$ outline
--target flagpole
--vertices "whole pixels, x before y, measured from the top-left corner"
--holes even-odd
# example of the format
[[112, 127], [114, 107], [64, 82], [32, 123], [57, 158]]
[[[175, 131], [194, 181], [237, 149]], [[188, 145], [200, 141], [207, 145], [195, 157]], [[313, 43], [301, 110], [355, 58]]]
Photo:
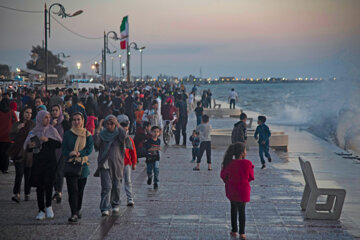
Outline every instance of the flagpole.
[[130, 72], [130, 54], [129, 39], [129, 34], [130, 36], [129, 31], [130, 33], [129, 28], [129, 21], [127, 18], [128, 34], [126, 43], [127, 45], [127, 81], [129, 84], [131, 79]]

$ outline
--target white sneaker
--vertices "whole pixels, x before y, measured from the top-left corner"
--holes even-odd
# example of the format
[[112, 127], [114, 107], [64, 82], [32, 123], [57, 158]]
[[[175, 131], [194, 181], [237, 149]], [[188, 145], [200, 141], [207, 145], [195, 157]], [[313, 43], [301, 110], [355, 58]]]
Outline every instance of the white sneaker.
[[45, 213], [46, 212], [40, 211], [39, 212], [37, 216], [36, 215], [36, 220], [44, 220], [46, 218]]
[[102, 216], [109, 216], [110, 214], [111, 213], [107, 210], [103, 211], [102, 212]]
[[49, 218], [54, 218], [54, 213], [51, 206], [47, 208], [46, 209], [46, 217]]
[[116, 207], [112, 209], [112, 212], [117, 213], [121, 212], [120, 211], [120, 208], [118, 207]]

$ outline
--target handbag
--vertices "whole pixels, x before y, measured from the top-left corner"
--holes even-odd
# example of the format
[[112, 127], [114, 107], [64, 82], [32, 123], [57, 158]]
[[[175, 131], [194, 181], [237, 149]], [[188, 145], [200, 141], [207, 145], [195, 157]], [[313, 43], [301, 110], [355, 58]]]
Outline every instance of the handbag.
[[80, 177], [81, 175], [83, 166], [82, 163], [74, 160], [75, 161], [68, 162], [67, 160], [65, 163], [63, 171], [65, 177]]

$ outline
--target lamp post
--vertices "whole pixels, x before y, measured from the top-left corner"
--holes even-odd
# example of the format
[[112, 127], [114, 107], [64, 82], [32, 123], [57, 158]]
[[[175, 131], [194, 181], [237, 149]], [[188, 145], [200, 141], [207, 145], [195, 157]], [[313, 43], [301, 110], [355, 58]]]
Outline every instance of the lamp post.
[[141, 74], [141, 82], [142, 80], [142, 75], [143, 77], [142, 70], [142, 53], [145, 48], [145, 47], [146, 46], [142, 47], [139, 49], [141, 56], [140, 70]]
[[103, 57], [103, 83], [105, 86], [106, 78], [106, 53], [112, 54], [117, 52], [116, 51], [110, 52], [109, 48], [108, 47], [108, 38], [110, 34], [113, 34], [113, 37], [111, 37], [115, 40], [120, 40], [120, 38], [118, 38], [117, 33], [114, 31], [109, 31], [108, 33], [104, 32], [104, 40]]
[[72, 17], [76, 16], [84, 12], [81, 10], [79, 10], [72, 14], [67, 14], [65, 10], [64, 6], [58, 3], [53, 3], [47, 10], [47, 7], [45, 3], [44, 14], [44, 18], [45, 22], [44, 26], [45, 32], [45, 88], [47, 92], [48, 78], [48, 64], [47, 37], [48, 39], [47, 35], [49, 32], [49, 39], [50, 37], [50, 19], [51, 21], [50, 11], [53, 6], [57, 6], [61, 9], [56, 13], [59, 16], [63, 17], [61, 18]]
[[80, 75], [79, 72], [81, 67], [81, 63], [79, 62], [76, 63], [76, 64], [78, 71], [78, 75]]
[[144, 48], [145, 50], [145, 46], [140, 48], [138, 48], [137, 44], [135, 42], [131, 42], [128, 46], [127, 51], [127, 65], [128, 77], [128, 81], [130, 81], [130, 49], [131, 47], [136, 50], [139, 50], [141, 54], [141, 70], [140, 68], [141, 74], [141, 79], [142, 77], [142, 52]]
[[113, 65], [113, 63], [114, 57], [111, 57], [112, 63], [112, 81], [114, 78]]
[[122, 57], [119, 53], [118, 58], [119, 56], [119, 78], [121, 81], [121, 57]]
[[124, 63], [123, 63], [121, 68], [123, 79], [125, 75], [124, 74], [126, 64]]

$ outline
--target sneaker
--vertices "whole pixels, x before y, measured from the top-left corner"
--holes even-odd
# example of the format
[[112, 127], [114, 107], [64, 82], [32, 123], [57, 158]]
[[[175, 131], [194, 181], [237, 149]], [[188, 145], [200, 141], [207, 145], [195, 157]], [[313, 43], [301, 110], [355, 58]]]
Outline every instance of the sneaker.
[[236, 232], [230, 232], [230, 236], [233, 237], [237, 237], [238, 235], [238, 233]]
[[195, 163], [195, 160], [192, 160], [189, 162], [194, 163]]
[[127, 204], [128, 207], [133, 207], [134, 206], [134, 202], [133, 201], [129, 201]]
[[154, 189], [158, 189], [158, 184], [156, 183], [154, 183]]
[[24, 201], [30, 201], [30, 195], [25, 195]]
[[45, 212], [41, 211], [40, 210], [37, 216], [36, 215], [36, 220], [44, 220], [46, 217]]
[[272, 162], [272, 159], [270, 158], [268, 158], [268, 162]]
[[51, 206], [49, 207], [47, 207], [46, 210], [46, 217], [49, 218], [54, 218], [54, 213]]
[[110, 214], [111, 213], [107, 210], [101, 212], [102, 216], [109, 216]]
[[13, 201], [17, 203], [21, 202], [20, 201], [20, 196], [21, 195], [17, 194], [15, 195], [10, 199]]
[[79, 212], [77, 215], [78, 219], [81, 219], [82, 218], [82, 214]]
[[68, 219], [69, 222], [77, 222], [78, 220], [78, 216], [75, 214], [70, 217]]
[[150, 185], [151, 185], [152, 181], [152, 178], [150, 177], [148, 177], [147, 184]]
[[264, 163], [261, 168], [261, 169], [265, 169], [266, 167], [266, 165]]
[[112, 210], [113, 213], [119, 213], [120, 212], [120, 208], [118, 207], [114, 207]]

